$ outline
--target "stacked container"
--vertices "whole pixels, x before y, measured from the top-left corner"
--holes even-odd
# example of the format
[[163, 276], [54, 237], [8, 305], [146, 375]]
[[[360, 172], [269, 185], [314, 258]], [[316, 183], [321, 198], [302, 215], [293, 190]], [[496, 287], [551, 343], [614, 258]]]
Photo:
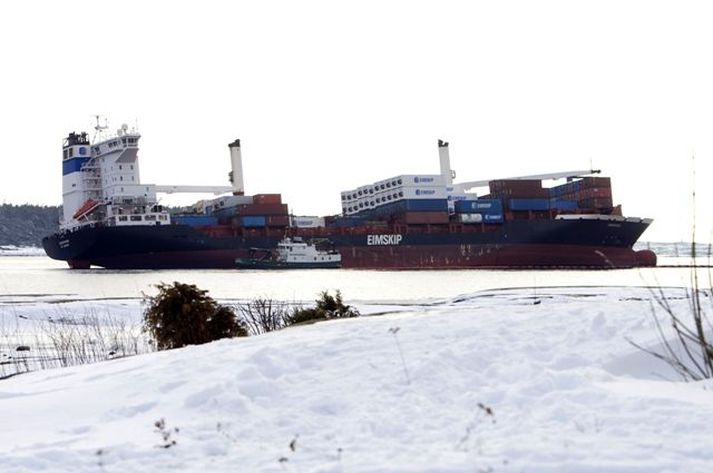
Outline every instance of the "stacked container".
[[214, 216], [202, 215], [172, 215], [172, 221], [177, 224], [181, 225], [198, 226], [212, 226], [218, 224], [218, 218]]
[[212, 215], [218, 218], [219, 223], [228, 224], [249, 228], [272, 227], [285, 227], [289, 226], [289, 218], [288, 205], [281, 203], [281, 194], [258, 194], [252, 197], [246, 196], [232, 196], [224, 197], [224, 203], [222, 207], [212, 210]]
[[504, 219], [503, 212], [503, 204], [501, 199], [478, 199], [476, 200], [463, 200], [455, 202], [455, 212], [460, 222], [465, 223], [503, 223]]
[[586, 177], [579, 180], [569, 182], [549, 189], [551, 200], [558, 201], [560, 206], [562, 201], [576, 202], [578, 208], [587, 209], [613, 209], [613, 202], [610, 177]]
[[353, 190], [342, 192], [342, 200], [343, 212], [345, 216], [359, 216], [371, 221], [388, 220], [400, 221], [406, 223], [446, 223], [448, 219], [448, 196], [442, 175], [401, 175], [388, 179], [379, 181], [369, 185], [359, 187]]
[[541, 180], [523, 180], [512, 179], [510, 180], [497, 180], [489, 182], [490, 196], [505, 199], [549, 199], [549, 194], [547, 189], [543, 189]]

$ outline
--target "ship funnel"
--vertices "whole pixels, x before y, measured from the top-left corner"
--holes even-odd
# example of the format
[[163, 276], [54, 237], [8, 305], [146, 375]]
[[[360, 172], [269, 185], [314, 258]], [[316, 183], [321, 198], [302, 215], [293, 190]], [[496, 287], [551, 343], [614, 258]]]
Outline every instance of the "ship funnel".
[[244, 187], [243, 176], [242, 159], [240, 141], [241, 140], [237, 139], [228, 145], [230, 150], [231, 164], [230, 181], [232, 185], [234, 195], [244, 195]]
[[443, 179], [446, 186], [451, 186], [453, 182], [453, 173], [450, 168], [449, 143], [439, 139], [438, 144], [440, 164], [440, 173]]

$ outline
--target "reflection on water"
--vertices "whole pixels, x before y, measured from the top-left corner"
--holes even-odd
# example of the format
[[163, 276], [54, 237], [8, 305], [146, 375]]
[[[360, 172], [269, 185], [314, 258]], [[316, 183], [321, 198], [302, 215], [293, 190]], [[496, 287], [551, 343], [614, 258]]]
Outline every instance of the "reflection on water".
[[[152, 293], [156, 283], [177, 281], [195, 284], [217, 298], [249, 298], [263, 296], [285, 300], [311, 300], [322, 290], [340, 289], [348, 301], [395, 301], [441, 299], [486, 289], [543, 286], [636, 286], [649, 285], [690, 286], [690, 268], [652, 268], [625, 270], [589, 271], [569, 270], [510, 271], [476, 270], [381, 271], [365, 270], [293, 270], [271, 271], [236, 270], [159, 270], [123, 271], [96, 269], [88, 270], [69, 270], [65, 264], [45, 257], [0, 257], [0, 295], [64, 294], [86, 298], [141, 297], [142, 292]], [[690, 263], [686, 258], [660, 258], [661, 264]]]

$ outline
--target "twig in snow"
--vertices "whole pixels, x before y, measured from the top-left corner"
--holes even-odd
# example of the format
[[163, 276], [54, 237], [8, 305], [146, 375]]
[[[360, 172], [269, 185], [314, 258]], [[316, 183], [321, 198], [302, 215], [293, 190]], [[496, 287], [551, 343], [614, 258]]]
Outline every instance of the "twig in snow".
[[399, 352], [405, 374], [406, 379], [408, 384], [410, 385], [410, 378], [409, 374], [400, 344], [398, 340], [397, 333], [400, 329], [400, 327], [393, 327], [389, 329], [389, 333], [393, 334], [396, 345]]
[[172, 434], [177, 434], [180, 430], [177, 428], [170, 429], [167, 427], [164, 417], [154, 422], [155, 431], [162, 437], [163, 443], [155, 447], [160, 448], [168, 449], [177, 444], [176, 440], [172, 438]]

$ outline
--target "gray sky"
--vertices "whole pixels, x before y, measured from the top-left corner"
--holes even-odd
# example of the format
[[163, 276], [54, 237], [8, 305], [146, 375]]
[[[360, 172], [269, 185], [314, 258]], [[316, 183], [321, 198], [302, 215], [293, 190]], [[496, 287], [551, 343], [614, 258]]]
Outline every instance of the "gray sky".
[[[137, 122], [143, 135], [140, 156], [143, 182], [162, 184], [226, 184], [229, 167], [228, 143], [237, 137], [242, 139], [246, 192], [281, 192], [295, 214], [326, 214], [340, 211], [340, 191], [398, 174], [438, 172], [437, 138], [451, 142], [451, 161], [460, 181], [585, 168], [591, 163], [613, 179], [614, 197], [628, 215], [656, 218], [644, 240], [688, 239], [691, 219], [692, 157], [695, 152], [701, 240], [710, 240], [713, 158], [713, 9], [707, 2], [545, 1], [452, 2], [438, 1], [163, 2], [60, 1], [1, 2], [0, 11], [0, 127], [4, 144], [0, 182], [0, 199], [10, 203], [61, 203], [61, 141], [69, 131], [91, 130], [94, 113], [107, 116], [113, 128]], [[165, 199], [166, 203], [192, 202], [197, 196]]]

